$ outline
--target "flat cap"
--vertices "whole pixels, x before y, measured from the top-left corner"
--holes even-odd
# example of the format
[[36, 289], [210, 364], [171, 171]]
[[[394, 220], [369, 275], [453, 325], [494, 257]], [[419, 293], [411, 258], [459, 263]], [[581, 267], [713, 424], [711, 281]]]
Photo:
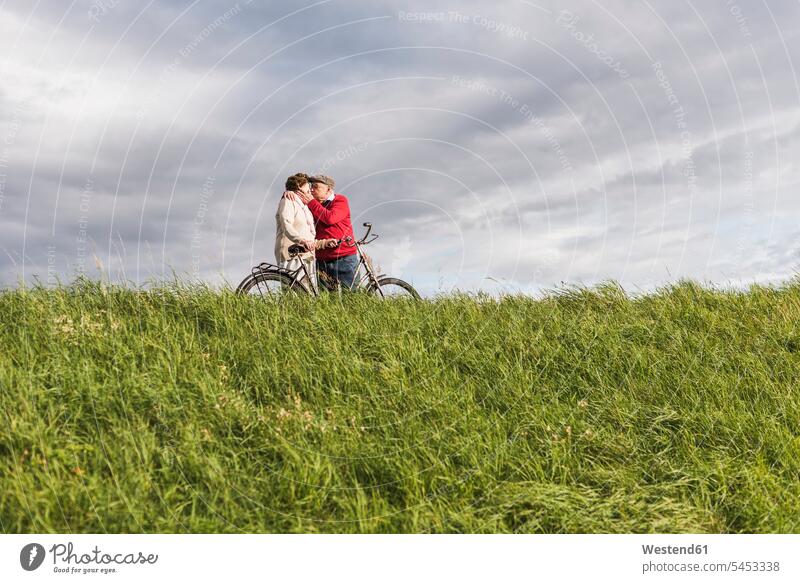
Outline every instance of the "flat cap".
[[322, 183], [327, 185], [333, 189], [335, 185], [334, 179], [328, 176], [324, 175], [317, 175], [309, 177], [309, 182], [314, 183]]

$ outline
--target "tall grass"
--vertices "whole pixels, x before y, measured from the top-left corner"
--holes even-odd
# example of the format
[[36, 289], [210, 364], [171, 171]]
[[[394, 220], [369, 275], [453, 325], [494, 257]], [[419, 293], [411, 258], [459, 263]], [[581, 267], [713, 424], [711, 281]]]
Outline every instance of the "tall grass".
[[634, 300], [611, 282], [595, 289], [560, 290], [544, 299], [455, 296], [420, 302], [383, 302], [359, 295], [267, 302], [183, 284], [139, 291], [86, 282], [56, 289], [19, 289], [0, 292], [0, 529], [11, 532], [800, 532], [800, 284], [735, 292], [707, 290], [687, 281]]

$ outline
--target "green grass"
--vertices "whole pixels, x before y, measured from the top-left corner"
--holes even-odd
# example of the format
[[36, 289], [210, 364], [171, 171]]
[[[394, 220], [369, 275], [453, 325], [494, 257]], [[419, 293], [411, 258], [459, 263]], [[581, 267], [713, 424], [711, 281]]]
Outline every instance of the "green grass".
[[12, 532], [800, 532], [800, 283], [738, 292], [708, 290], [687, 282], [632, 300], [615, 285], [556, 291], [546, 299], [451, 296], [417, 303], [381, 302], [360, 295], [273, 303], [180, 284], [142, 292], [83, 282], [59, 289], [7, 290], [0, 295], [0, 529]]

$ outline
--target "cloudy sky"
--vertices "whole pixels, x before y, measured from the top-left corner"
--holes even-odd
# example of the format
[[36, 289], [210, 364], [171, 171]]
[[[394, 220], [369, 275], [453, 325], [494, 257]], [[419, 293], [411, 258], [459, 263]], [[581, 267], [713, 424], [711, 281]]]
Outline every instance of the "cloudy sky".
[[0, 0], [0, 286], [15, 286], [19, 281], [66, 282], [81, 274], [142, 283], [173, 277], [237, 284], [255, 262], [272, 259], [276, 207], [286, 175], [301, 171], [329, 173], [350, 200], [354, 226], [370, 220], [381, 237], [370, 249], [383, 271], [408, 279], [428, 294], [454, 289], [535, 292], [565, 283], [589, 285], [612, 278], [634, 293], [687, 277], [726, 286], [785, 281], [800, 271], [800, 155], [800, 6], [796, 0], [746, 2], [742, 0], [555, 2], [506, 1], [326, 0], [307, 2], [73, 0]]

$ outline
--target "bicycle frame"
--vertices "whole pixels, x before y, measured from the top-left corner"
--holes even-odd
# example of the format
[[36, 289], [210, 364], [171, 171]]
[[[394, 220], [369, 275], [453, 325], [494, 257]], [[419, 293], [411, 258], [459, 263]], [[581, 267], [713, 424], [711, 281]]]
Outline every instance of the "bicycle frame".
[[359, 279], [359, 281], [356, 287], [357, 289], [365, 286], [370, 283], [375, 286], [382, 298], [384, 294], [380, 291], [380, 287], [377, 285], [378, 279], [381, 274], [377, 274], [373, 268], [371, 259], [362, 251], [360, 242], [356, 242], [356, 246], [359, 257], [359, 267], [363, 266], [365, 274]]
[[381, 297], [384, 297], [383, 293], [378, 285], [378, 279], [381, 274], [376, 274], [370, 257], [363, 252], [362, 246], [370, 243], [377, 239], [379, 235], [374, 235], [368, 239], [372, 228], [372, 223], [363, 223], [367, 227], [367, 231], [361, 240], [357, 240], [351, 243], [348, 236], [347, 240], [340, 240], [340, 244], [345, 244], [356, 248], [359, 257], [359, 261], [356, 267], [356, 275], [363, 266], [363, 274], [354, 285], [354, 289], [365, 289], [369, 284], [373, 285]]
[[[384, 297], [378, 285], [378, 280], [381, 274], [376, 274], [370, 257], [363, 252], [362, 245], [367, 244], [375, 240], [379, 235], [375, 235], [367, 241], [372, 227], [371, 223], [364, 223], [368, 230], [362, 239], [352, 242], [348, 240], [340, 240], [340, 244], [346, 244], [355, 248], [359, 257], [359, 261], [356, 267], [356, 275], [362, 270], [362, 274], [354, 284], [354, 290], [363, 289], [374, 286], [380, 296]], [[319, 284], [311, 275], [306, 267], [305, 262], [301, 261], [298, 269], [292, 270], [269, 263], [263, 262], [251, 270], [253, 277], [264, 271], [276, 271], [285, 275], [291, 279], [290, 289], [296, 285], [300, 286], [307, 292], [315, 296], [319, 296], [321, 292]], [[335, 287], [328, 291], [341, 291], [341, 286], [340, 282], [335, 282]], [[310, 281], [310, 285], [303, 283]]]
[[[354, 282], [353, 290], [366, 289], [371, 283], [377, 286], [377, 280], [379, 276], [375, 274], [375, 271], [371, 264], [371, 260], [363, 251], [361, 247], [361, 242], [355, 242], [352, 246], [356, 247], [359, 260], [356, 269], [357, 278]], [[336, 291], [342, 288], [338, 281], [335, 288], [329, 291]]]
[[[266, 262], [264, 262], [252, 268], [251, 274], [256, 277], [260, 272], [276, 271], [287, 276], [291, 279], [290, 289], [296, 285], [302, 287], [308, 292], [316, 296], [319, 295], [318, 287], [306, 268], [305, 262], [301, 261], [299, 269], [292, 270]], [[313, 283], [309, 286], [304, 284], [305, 281]], [[300, 277], [301, 271], [304, 277]]]

